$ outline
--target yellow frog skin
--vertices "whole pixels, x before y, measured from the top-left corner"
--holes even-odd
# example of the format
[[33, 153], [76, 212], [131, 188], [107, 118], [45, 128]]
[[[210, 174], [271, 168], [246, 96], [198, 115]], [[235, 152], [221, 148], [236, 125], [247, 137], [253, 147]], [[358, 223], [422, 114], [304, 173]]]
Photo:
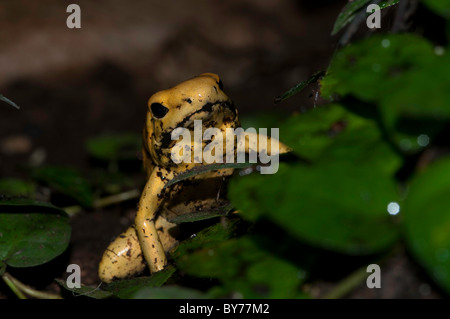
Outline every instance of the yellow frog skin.
[[[143, 132], [143, 163], [147, 176], [147, 181], [141, 196], [134, 224], [112, 242], [105, 251], [99, 266], [99, 278], [104, 282], [131, 277], [143, 272], [147, 264], [151, 273], [162, 270], [167, 264], [166, 253], [178, 243], [174, 236], [176, 225], [169, 222], [170, 217], [201, 210], [207, 207], [221, 206], [223, 202], [224, 182], [233, 173], [233, 169], [222, 169], [195, 176], [166, 188], [165, 185], [176, 176], [199, 165], [205, 165], [205, 162], [175, 163], [171, 158], [171, 150], [177, 141], [171, 138], [172, 130], [180, 127], [193, 130], [194, 120], [202, 120], [203, 131], [211, 127], [218, 128], [225, 135], [225, 129], [239, 127], [238, 113], [232, 101], [223, 91], [222, 82], [217, 74], [205, 73], [179, 84], [172, 88], [155, 93], [149, 100], [146, 122]], [[280, 143], [279, 154], [290, 150]], [[252, 147], [247, 142], [246, 153]], [[202, 150], [208, 142], [202, 141]], [[269, 137], [267, 145], [271, 145]], [[192, 140], [191, 150], [195, 142]]]

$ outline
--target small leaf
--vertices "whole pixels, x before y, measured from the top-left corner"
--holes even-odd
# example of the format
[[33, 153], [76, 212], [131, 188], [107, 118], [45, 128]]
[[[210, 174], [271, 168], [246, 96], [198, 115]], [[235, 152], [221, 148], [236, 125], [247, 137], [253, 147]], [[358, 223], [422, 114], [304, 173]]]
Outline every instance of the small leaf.
[[202, 247], [181, 258], [176, 260], [177, 264], [181, 271], [185, 272], [193, 276], [205, 278], [217, 278], [222, 282], [228, 292], [232, 292], [240, 294], [245, 298], [295, 298], [300, 296], [299, 287], [305, 276], [302, 269], [274, 255], [260, 247], [254, 240], [246, 236], [247, 237], [235, 238], [220, 242], [207, 247]]
[[198, 175], [207, 173], [213, 171], [222, 169], [237, 168], [246, 168], [256, 164], [248, 163], [224, 163], [222, 164], [214, 164], [200, 165], [193, 168], [178, 175], [168, 182], [163, 188], [166, 188], [177, 183], [181, 181]]
[[8, 178], [6, 179], [1, 179], [0, 182], [0, 194], [4, 195], [13, 196], [27, 196], [32, 197], [35, 191], [35, 186], [33, 183], [18, 179], [12, 178]]
[[380, 7], [382, 9], [398, 4], [400, 0], [384, 0], [382, 1], [378, 4]]
[[20, 107], [12, 101], [7, 98], [4, 96], [0, 94], [0, 101], [1, 101], [5, 102], [14, 107], [18, 109], [20, 109]]
[[33, 177], [40, 181], [45, 183], [57, 191], [73, 199], [83, 206], [86, 207], [91, 207], [94, 199], [93, 193], [91, 187], [85, 178], [81, 174], [81, 173], [74, 169], [54, 166], [43, 166], [34, 169], [32, 173]]
[[447, 76], [450, 71], [450, 55], [446, 53], [438, 55], [431, 44], [427, 40], [411, 34], [394, 34], [374, 36], [340, 50], [334, 57], [328, 72], [321, 82], [321, 90], [322, 96], [333, 100], [340, 97], [343, 104], [345, 100], [354, 99], [363, 102], [358, 107], [358, 111], [363, 112], [371, 107], [376, 109], [377, 120], [386, 131], [386, 137], [396, 144], [399, 149], [406, 153], [412, 153], [422, 150], [425, 145], [417, 140], [421, 136], [427, 136], [430, 140], [442, 130], [450, 119], [450, 91], [446, 88]]
[[314, 74], [308, 79], [302, 82], [301, 82], [280, 96], [275, 99], [275, 103], [278, 103], [293, 96], [294, 95], [299, 93], [305, 88], [312, 83], [314, 83], [318, 81], [318, 79], [322, 77], [325, 73], [324, 71], [319, 71]]
[[354, 1], [349, 1], [344, 7], [341, 11], [336, 20], [332, 31], [331, 35], [335, 35], [337, 33], [349, 23], [352, 21], [356, 13], [367, 4], [371, 1], [369, 0], [356, 0]]
[[422, 0], [422, 4], [423, 3], [431, 10], [447, 19], [450, 19], [450, 4], [448, 0]]
[[10, 266], [17, 267], [29, 267], [39, 265], [47, 262], [64, 252], [69, 243], [71, 230], [68, 217], [63, 211], [56, 207], [48, 204], [42, 205], [30, 206], [28, 201], [17, 201], [12, 200], [0, 202], [0, 260]]
[[210, 219], [213, 218], [226, 216], [233, 208], [231, 204], [226, 204], [224, 205], [215, 209], [217, 210], [211, 211], [199, 211], [192, 213], [185, 214], [181, 215], [171, 218], [168, 219], [169, 222], [177, 224], [192, 222], [193, 222]]
[[75, 297], [83, 296], [92, 298], [97, 299], [104, 299], [112, 297], [113, 295], [111, 292], [100, 289], [102, 288], [96, 287], [92, 287], [83, 285], [82, 284], [80, 288], [69, 288], [65, 280], [57, 279], [56, 278], [56, 282], [65, 289], [72, 292]]
[[313, 165], [288, 165], [281, 163], [277, 174], [267, 176], [255, 175], [233, 178], [229, 186], [229, 198], [244, 218], [254, 221], [263, 218], [268, 219], [284, 229], [288, 233], [300, 240], [315, 246], [352, 255], [364, 255], [378, 253], [391, 247], [398, 237], [398, 231], [391, 216], [388, 215], [387, 207], [390, 202], [399, 202], [395, 183], [382, 166], [376, 166], [369, 162], [356, 165], [350, 161], [336, 159], [335, 161], [326, 161]]

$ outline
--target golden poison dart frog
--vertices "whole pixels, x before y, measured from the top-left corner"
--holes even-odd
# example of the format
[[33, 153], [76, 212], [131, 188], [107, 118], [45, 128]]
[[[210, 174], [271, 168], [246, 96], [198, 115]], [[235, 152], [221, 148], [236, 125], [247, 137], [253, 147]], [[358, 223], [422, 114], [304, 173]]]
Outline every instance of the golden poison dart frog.
[[[178, 244], [175, 235], [176, 225], [168, 221], [175, 216], [200, 211], [206, 207], [219, 207], [225, 202], [224, 196], [219, 196], [224, 188], [223, 184], [233, 172], [232, 168], [221, 169], [197, 175], [178, 183], [165, 187], [174, 177], [197, 166], [207, 164], [205, 159], [199, 161], [195, 154], [195, 148], [202, 150], [212, 141], [204, 140], [199, 142], [193, 138], [185, 146], [188, 151], [194, 150], [185, 161], [175, 161], [173, 155], [173, 149], [178, 141], [172, 137], [175, 129], [182, 128], [192, 132], [195, 124], [200, 123], [203, 131], [209, 128], [216, 128], [225, 134], [226, 130], [240, 127], [238, 112], [230, 99], [223, 91], [222, 81], [216, 74], [205, 73], [179, 84], [172, 88], [155, 93], [149, 100], [146, 122], [143, 132], [143, 165], [148, 177], [141, 196], [134, 224], [112, 242], [105, 251], [99, 266], [99, 277], [104, 282], [131, 277], [143, 272], [147, 265], [152, 273], [162, 270], [167, 264], [166, 252]], [[257, 146], [246, 141], [245, 152], [258, 152]], [[279, 154], [290, 150], [280, 143]], [[268, 146], [266, 152], [271, 150]], [[251, 138], [251, 133], [246, 138]]]

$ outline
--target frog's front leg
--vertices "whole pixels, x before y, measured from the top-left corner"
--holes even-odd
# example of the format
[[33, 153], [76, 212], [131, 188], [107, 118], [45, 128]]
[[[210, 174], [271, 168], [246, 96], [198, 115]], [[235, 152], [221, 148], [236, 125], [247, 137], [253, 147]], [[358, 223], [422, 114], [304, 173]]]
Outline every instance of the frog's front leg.
[[173, 178], [174, 173], [163, 168], [156, 167], [150, 175], [140, 198], [138, 211], [135, 220], [135, 227], [139, 242], [145, 259], [152, 273], [162, 270], [166, 266], [167, 261], [164, 249], [159, 238], [157, 230], [155, 226], [155, 222], [157, 214], [163, 199], [164, 187], [169, 180]]

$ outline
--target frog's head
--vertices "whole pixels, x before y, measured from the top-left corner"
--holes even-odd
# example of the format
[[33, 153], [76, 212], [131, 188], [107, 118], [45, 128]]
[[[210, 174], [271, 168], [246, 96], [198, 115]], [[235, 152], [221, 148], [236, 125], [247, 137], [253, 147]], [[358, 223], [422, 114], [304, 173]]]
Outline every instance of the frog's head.
[[232, 101], [223, 91], [223, 85], [218, 75], [211, 73], [205, 73], [177, 85], [169, 89], [158, 92], [151, 96], [148, 102], [148, 109], [146, 127], [144, 130], [144, 143], [145, 149], [149, 154], [156, 165], [162, 166], [166, 166], [170, 165], [170, 155], [171, 149], [176, 142], [172, 137], [172, 132], [177, 128], [186, 128], [193, 131], [194, 127], [194, 120], [202, 120], [203, 131], [210, 127], [216, 127], [223, 130], [227, 127], [236, 127], [238, 124], [237, 112]]

